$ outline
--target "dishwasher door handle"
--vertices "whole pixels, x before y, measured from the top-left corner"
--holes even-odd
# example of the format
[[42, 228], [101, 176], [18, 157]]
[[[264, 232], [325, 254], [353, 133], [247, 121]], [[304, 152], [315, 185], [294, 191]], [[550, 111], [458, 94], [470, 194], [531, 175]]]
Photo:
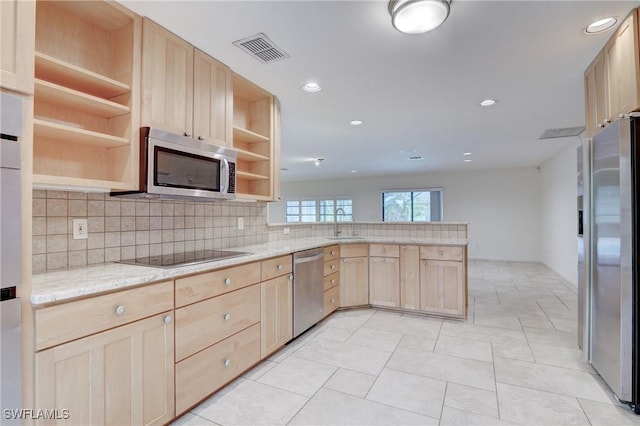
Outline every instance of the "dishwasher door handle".
[[298, 264], [312, 262], [317, 260], [323, 258], [324, 254], [325, 253], [320, 253], [320, 254], [308, 257], [296, 258], [294, 260], [294, 264]]

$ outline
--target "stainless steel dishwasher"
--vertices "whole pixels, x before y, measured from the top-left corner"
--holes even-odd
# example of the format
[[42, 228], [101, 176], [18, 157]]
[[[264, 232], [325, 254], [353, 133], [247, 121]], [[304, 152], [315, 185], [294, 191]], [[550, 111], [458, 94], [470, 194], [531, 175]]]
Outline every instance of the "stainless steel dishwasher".
[[323, 248], [317, 248], [294, 253], [293, 261], [294, 271], [293, 296], [293, 338], [298, 336], [321, 320], [323, 316], [323, 281], [324, 253]]

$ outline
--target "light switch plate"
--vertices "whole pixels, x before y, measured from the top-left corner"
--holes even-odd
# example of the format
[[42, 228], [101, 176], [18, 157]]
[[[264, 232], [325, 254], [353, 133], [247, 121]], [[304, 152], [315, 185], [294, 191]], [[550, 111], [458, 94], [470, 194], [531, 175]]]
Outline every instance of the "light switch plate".
[[73, 227], [73, 240], [82, 239], [88, 239], [88, 219], [73, 219], [72, 225]]

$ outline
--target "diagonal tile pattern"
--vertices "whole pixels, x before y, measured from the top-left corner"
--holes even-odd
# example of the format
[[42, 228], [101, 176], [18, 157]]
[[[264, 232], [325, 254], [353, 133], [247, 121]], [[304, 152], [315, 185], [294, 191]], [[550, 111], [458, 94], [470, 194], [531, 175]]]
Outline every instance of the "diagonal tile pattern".
[[532, 263], [469, 261], [469, 316], [466, 321], [445, 319], [373, 309], [339, 311], [176, 421], [176, 425], [302, 424], [315, 425], [385, 425], [408, 424], [433, 425], [640, 425], [640, 418], [615, 400], [612, 393], [590, 366], [583, 361], [583, 355], [577, 344], [577, 297], [575, 289], [543, 265]]

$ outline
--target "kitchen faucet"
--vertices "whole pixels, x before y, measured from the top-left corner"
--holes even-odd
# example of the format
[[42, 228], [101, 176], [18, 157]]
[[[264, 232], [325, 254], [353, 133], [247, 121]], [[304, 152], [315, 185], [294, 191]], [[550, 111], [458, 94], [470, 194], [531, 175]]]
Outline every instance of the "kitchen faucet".
[[337, 237], [338, 237], [341, 232], [342, 232], [339, 226], [338, 219], [338, 213], [341, 212], [343, 217], [346, 215], [346, 214], [343, 208], [340, 207], [335, 209], [335, 221], [334, 236]]

